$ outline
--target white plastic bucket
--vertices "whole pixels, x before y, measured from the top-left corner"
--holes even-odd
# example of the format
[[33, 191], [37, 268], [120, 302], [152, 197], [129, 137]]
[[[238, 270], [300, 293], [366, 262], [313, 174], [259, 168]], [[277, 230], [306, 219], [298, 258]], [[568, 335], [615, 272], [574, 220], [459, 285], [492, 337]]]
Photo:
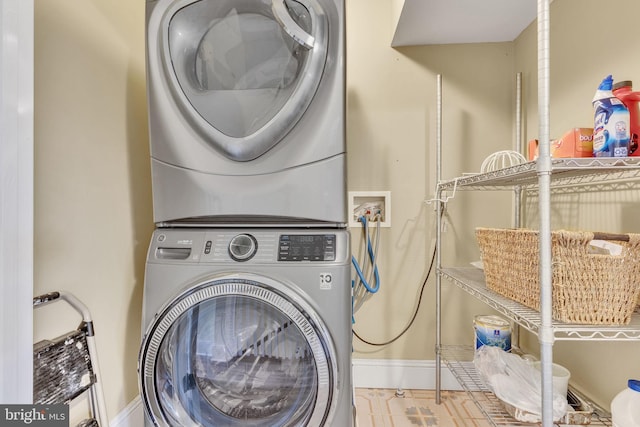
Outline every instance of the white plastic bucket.
[[[554, 363], [552, 365], [552, 379], [554, 392], [559, 394], [564, 397], [566, 397], [568, 392], [568, 385], [570, 377], [570, 371], [564, 367], [558, 364]], [[532, 365], [537, 371], [541, 371], [541, 362], [536, 360]]]

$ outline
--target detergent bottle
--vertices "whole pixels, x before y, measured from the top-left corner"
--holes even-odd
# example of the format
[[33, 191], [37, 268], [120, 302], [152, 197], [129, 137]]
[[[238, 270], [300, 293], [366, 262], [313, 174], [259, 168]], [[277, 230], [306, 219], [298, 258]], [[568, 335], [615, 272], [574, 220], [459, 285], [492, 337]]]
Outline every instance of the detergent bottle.
[[611, 410], [613, 427], [640, 427], [640, 381], [636, 380], [630, 379], [626, 388], [615, 396], [611, 403]]
[[640, 99], [640, 92], [632, 92], [632, 81], [622, 81], [614, 84], [612, 93], [623, 102], [629, 111], [630, 117], [630, 139], [629, 156], [640, 156], [640, 151], [638, 149], [640, 130], [640, 111], [639, 107]]
[[629, 141], [630, 137], [629, 122], [629, 111], [622, 101], [615, 97], [612, 92], [613, 80], [610, 74], [601, 83], [596, 92], [592, 102], [594, 109], [594, 120], [593, 149], [594, 157], [626, 157], [629, 153]]

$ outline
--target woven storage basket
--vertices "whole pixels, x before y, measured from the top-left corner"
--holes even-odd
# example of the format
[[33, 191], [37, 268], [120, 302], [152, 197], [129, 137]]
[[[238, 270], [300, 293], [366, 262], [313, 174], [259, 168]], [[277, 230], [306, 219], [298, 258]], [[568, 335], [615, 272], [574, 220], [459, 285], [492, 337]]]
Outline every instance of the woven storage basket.
[[[584, 324], [620, 325], [629, 323], [640, 291], [640, 234], [628, 234], [628, 241], [617, 240], [613, 242], [623, 246], [622, 254], [618, 256], [589, 253], [589, 242], [599, 235], [589, 232], [560, 230], [552, 232], [552, 269], [553, 319], [564, 322]], [[502, 229], [476, 228], [476, 235], [482, 258], [487, 287], [497, 293], [536, 310], [540, 310], [539, 255], [538, 231], [522, 229]]]

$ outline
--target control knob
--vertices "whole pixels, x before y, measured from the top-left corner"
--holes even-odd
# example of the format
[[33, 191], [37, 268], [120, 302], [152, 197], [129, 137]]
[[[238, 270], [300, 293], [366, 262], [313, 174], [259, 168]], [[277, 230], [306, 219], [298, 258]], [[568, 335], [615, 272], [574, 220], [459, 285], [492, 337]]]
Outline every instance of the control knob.
[[240, 262], [247, 261], [253, 257], [257, 251], [258, 244], [254, 236], [247, 234], [239, 234], [232, 238], [229, 244], [228, 250], [232, 259]]

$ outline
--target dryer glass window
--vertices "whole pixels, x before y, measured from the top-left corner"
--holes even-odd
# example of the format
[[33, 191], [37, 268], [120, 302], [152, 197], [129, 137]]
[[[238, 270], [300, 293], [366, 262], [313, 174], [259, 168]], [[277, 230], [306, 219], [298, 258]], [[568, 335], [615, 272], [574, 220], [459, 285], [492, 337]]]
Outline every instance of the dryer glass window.
[[[176, 12], [171, 18], [168, 27], [169, 66], [175, 74], [180, 89], [188, 104], [216, 131], [208, 132], [213, 144], [233, 158], [245, 160], [262, 154], [281, 139], [295, 124], [306, 110], [318, 87], [326, 56], [326, 18], [316, 0], [239, 0], [233, 1], [201, 0], [190, 3]], [[244, 144], [250, 147], [228, 147], [235, 144]], [[228, 138], [243, 139], [238, 142]]]
[[305, 425], [312, 412], [318, 389], [317, 372], [313, 354], [305, 336], [289, 317], [275, 307], [257, 299], [245, 296], [220, 296], [200, 303], [185, 311], [168, 330], [159, 350], [160, 359], [156, 367], [157, 386], [165, 416], [179, 425], [184, 422], [185, 416], [204, 425], [246, 426], [283, 425]]

